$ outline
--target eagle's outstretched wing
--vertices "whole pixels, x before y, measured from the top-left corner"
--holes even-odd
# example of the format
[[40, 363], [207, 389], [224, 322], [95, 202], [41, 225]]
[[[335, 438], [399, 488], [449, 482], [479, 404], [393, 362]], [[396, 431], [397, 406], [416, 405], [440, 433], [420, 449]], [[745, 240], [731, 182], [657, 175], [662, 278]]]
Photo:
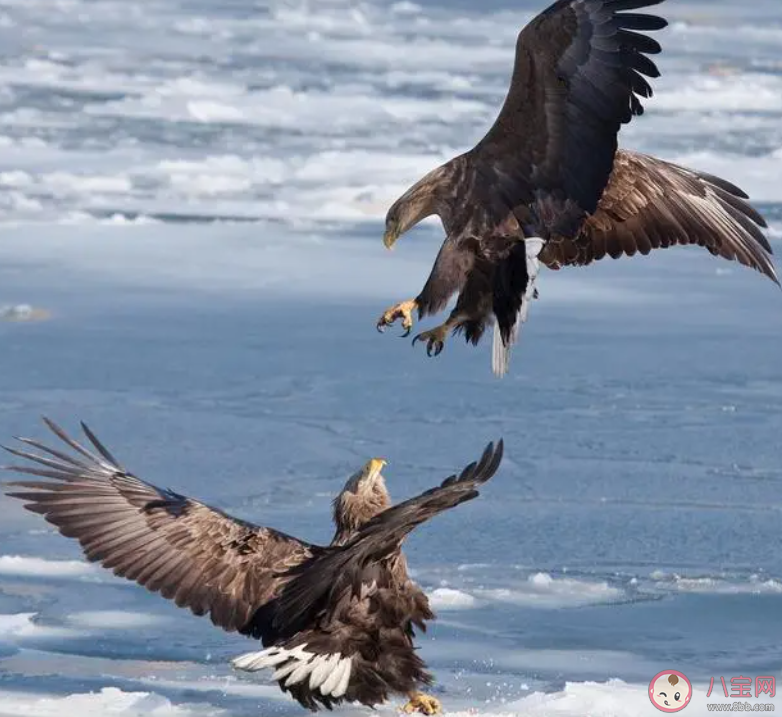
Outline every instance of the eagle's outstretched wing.
[[56, 450], [32, 439], [18, 439], [45, 455], [11, 448], [6, 450], [37, 465], [9, 466], [8, 470], [53, 479], [9, 483], [19, 490], [7, 494], [25, 501], [27, 509], [41, 514], [64, 535], [78, 540], [88, 560], [97, 561], [118, 575], [136, 582], [200, 616], [209, 613], [212, 623], [226, 630], [251, 634], [250, 621], [256, 610], [275, 596], [288, 569], [312, 557], [319, 549], [272, 529], [237, 520], [202, 503], [142, 481], [125, 470], [82, 422], [82, 428], [98, 455], [73, 440], [58, 426], [44, 417], [44, 422], [77, 456]]
[[751, 267], [779, 283], [771, 258], [772, 249], [761, 228], [767, 226], [762, 216], [746, 201], [748, 195], [727, 181], [642, 154], [619, 150], [611, 178], [596, 212], [586, 220], [579, 235], [573, 239], [553, 237], [542, 252], [541, 260], [550, 266], [584, 265], [608, 255], [617, 259], [620, 255], [648, 254], [652, 249], [689, 244], [703, 246], [713, 254]]
[[612, 171], [619, 127], [644, 111], [639, 97], [650, 97], [653, 91], [644, 77], [659, 77], [657, 66], [645, 55], [660, 53], [658, 42], [636, 31], [655, 31], [668, 25], [661, 17], [627, 11], [658, 4], [664, 0], [559, 0], [532, 20], [519, 34], [510, 91], [495, 123], [473, 152], [487, 171], [495, 173], [495, 183], [509, 207], [536, 202], [537, 223], [559, 233], [574, 233], [584, 215], [594, 212]]
[[503, 444], [501, 439], [496, 446], [492, 443], [487, 446], [480, 460], [467, 465], [460, 474], [448, 477], [438, 486], [428, 490], [420, 495], [386, 509], [367, 522], [350, 542], [339, 548], [327, 548], [324, 552], [290, 571], [298, 576], [285, 585], [275, 606], [274, 626], [300, 626], [306, 624], [314, 613], [332, 603], [336, 604], [340, 595], [349, 588], [358, 596], [362, 585], [368, 586], [382, 578], [377, 571], [378, 562], [398, 549], [405, 538], [415, 527], [441, 512], [479, 496], [478, 488], [495, 474], [502, 460]]
[[347, 552], [354, 552], [355, 557], [361, 556], [363, 562], [381, 559], [400, 546], [405, 537], [417, 526], [441, 512], [473, 499], [479, 495], [478, 487], [494, 476], [502, 460], [504, 445], [501, 439], [496, 446], [492, 443], [487, 445], [480, 460], [465, 467], [459, 475], [451, 475], [439, 485], [426, 491], [418, 496], [397, 504], [380, 513], [362, 527], [355, 538], [346, 547]]

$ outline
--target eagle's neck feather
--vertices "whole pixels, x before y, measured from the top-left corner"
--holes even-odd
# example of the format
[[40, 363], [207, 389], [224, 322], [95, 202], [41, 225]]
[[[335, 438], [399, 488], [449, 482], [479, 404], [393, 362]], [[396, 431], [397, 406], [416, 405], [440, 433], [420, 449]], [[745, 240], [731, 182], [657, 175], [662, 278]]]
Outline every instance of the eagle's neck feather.
[[447, 231], [457, 209], [456, 204], [459, 196], [456, 190], [463, 177], [465, 166], [463, 157], [459, 156], [431, 171], [412, 186], [399, 200], [402, 210], [401, 235], [429, 216], [438, 215]]
[[349, 541], [362, 526], [374, 517], [391, 506], [391, 500], [382, 478], [374, 481], [373, 485], [367, 488], [361, 488], [355, 493], [348, 491], [344, 491], [334, 500], [334, 511], [335, 533], [331, 545], [342, 545]]

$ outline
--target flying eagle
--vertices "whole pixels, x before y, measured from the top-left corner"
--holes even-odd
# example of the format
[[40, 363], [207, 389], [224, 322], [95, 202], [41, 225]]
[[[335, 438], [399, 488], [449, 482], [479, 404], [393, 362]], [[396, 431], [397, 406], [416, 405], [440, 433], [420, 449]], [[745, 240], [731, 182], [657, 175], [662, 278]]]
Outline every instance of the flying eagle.
[[38, 465], [11, 466], [6, 469], [52, 480], [15, 481], [10, 496], [26, 501], [26, 509], [41, 514], [64, 535], [78, 540], [87, 558], [199, 615], [208, 614], [216, 626], [261, 640], [266, 649], [233, 659], [234, 667], [251, 672], [271, 668], [280, 688], [312, 711], [347, 701], [371, 706], [386, 701], [393, 692], [411, 697], [404, 711], [440, 712], [439, 701], [417, 690], [433, 680], [413, 646], [414, 628], [425, 630], [425, 621], [435, 619], [425, 594], [409, 577], [401, 545], [408, 534], [418, 525], [437, 514], [478, 496], [478, 487], [493, 477], [502, 460], [503, 442], [488, 445], [479, 461], [417, 497], [392, 506], [381, 471], [386, 461], [375, 458], [354, 474], [334, 501], [335, 534], [329, 546], [314, 545], [278, 531], [239, 520], [198, 501], [142, 481], [124, 469], [83, 422], [81, 426], [94, 451], [76, 442], [46, 417], [43, 422], [75, 453], [69, 454], [32, 439], [17, 439], [40, 452], [5, 448], [13, 454]]
[[639, 153], [616, 149], [619, 127], [644, 111], [639, 98], [653, 96], [647, 77], [659, 77], [659, 70], [646, 55], [660, 53], [660, 44], [639, 31], [658, 31], [668, 24], [663, 18], [629, 11], [658, 4], [664, 0], [559, 0], [531, 21], [518, 35], [514, 70], [507, 98], [494, 124], [477, 146], [424, 176], [393, 204], [387, 213], [384, 243], [390, 249], [401, 235], [429, 215], [439, 215], [447, 235], [420, 295], [389, 308], [378, 321], [378, 331], [400, 319], [406, 336], [410, 334], [415, 310], [420, 318], [441, 311], [455, 293], [457, 304], [445, 323], [414, 338], [426, 342], [428, 355], [439, 354], [449, 333], [463, 333], [467, 341], [477, 345], [489, 323], [494, 323], [493, 371], [500, 376], [507, 371], [510, 348], [527, 316], [529, 300], [537, 297], [535, 281], [540, 262], [551, 269], [585, 265], [608, 256], [619, 258], [675, 245], [698, 244], [714, 254], [756, 269], [779, 284], [771, 259], [772, 249], [760, 228], [768, 226], [741, 189], [722, 179]]

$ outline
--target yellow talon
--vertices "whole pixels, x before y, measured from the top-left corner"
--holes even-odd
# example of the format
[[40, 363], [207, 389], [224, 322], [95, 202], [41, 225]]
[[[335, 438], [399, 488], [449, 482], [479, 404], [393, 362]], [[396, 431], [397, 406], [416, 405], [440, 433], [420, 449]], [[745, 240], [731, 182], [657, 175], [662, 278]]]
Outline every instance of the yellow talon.
[[376, 326], [379, 332], [382, 332], [386, 326], [392, 325], [397, 319], [401, 318], [404, 332], [403, 336], [408, 336], [413, 326], [413, 312], [417, 310], [418, 306], [416, 299], [411, 299], [394, 305], [384, 312], [378, 321]]
[[449, 332], [452, 328], [450, 321], [443, 324], [430, 330], [417, 335], [413, 340], [413, 345], [420, 341], [426, 342], [427, 348], [427, 355], [431, 357], [439, 355], [443, 349]]
[[411, 714], [415, 712], [419, 712], [425, 715], [431, 715], [442, 714], [442, 706], [439, 700], [433, 697], [420, 692], [414, 692], [409, 695], [410, 699], [408, 703], [402, 707], [402, 711], [406, 714]]

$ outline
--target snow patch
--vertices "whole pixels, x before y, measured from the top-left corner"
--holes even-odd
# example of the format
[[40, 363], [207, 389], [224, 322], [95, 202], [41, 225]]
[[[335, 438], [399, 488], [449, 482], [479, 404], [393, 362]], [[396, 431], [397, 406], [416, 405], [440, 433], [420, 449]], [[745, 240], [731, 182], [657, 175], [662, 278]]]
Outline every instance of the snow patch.
[[428, 595], [434, 610], [454, 610], [467, 609], [491, 602], [509, 603], [524, 607], [551, 609], [573, 607], [613, 602], [624, 599], [625, 595], [624, 591], [605, 582], [597, 582], [565, 577], [554, 577], [548, 573], [538, 572], [528, 577], [525, 581], [506, 588], [491, 588], [479, 587], [468, 592], [448, 587], [439, 587]]
[[677, 592], [711, 594], [782, 594], [782, 582], [776, 579], [752, 575], [745, 579], [737, 579], [721, 576], [707, 576], [689, 577], [673, 573], [669, 574], [662, 571], [655, 571], [650, 576], [658, 589], [673, 590]]
[[[535, 692], [528, 697], [501, 706], [493, 704], [490, 709], [479, 711], [497, 717], [550, 717], [554, 715], [573, 717], [583, 717], [587, 714], [591, 717], [648, 717], [652, 708], [649, 701], [646, 686], [628, 684], [620, 680], [610, 680], [606, 683], [585, 682], [581, 683], [567, 682], [563, 691], [550, 693]], [[451, 713], [456, 717], [467, 717], [475, 713], [466, 711]]]
[[113, 687], [106, 687], [97, 692], [74, 694], [62, 697], [43, 697], [37, 694], [12, 691], [0, 691], [0, 717], [11, 715], [15, 717], [104, 717], [110, 715], [118, 717], [193, 717], [202, 716], [217, 717], [226, 713], [222, 710], [209, 705], [175, 704], [163, 696], [149, 692], [126, 692]]
[[33, 619], [37, 613], [19, 613], [17, 614], [0, 614], [0, 638], [9, 636], [30, 635], [34, 633], [36, 629]]
[[528, 577], [526, 582], [512, 588], [499, 588], [482, 590], [478, 593], [484, 597], [501, 602], [505, 602], [528, 607], [537, 607], [552, 609], [613, 602], [624, 598], [625, 594], [622, 590], [605, 582], [594, 582], [564, 577], [554, 577], [548, 573], [538, 572]]
[[440, 587], [427, 594], [430, 605], [434, 610], [440, 611], [468, 609], [476, 606], [478, 602], [474, 596], [466, 592], [460, 590], [444, 587]]
[[680, 111], [684, 110], [711, 111], [735, 111], [744, 113], [782, 110], [782, 78], [769, 75], [726, 72], [722, 75], [712, 74], [702, 74], [680, 79], [681, 83], [677, 87], [667, 86], [664, 91], [655, 92], [654, 106], [656, 110]]
[[166, 618], [145, 613], [120, 610], [97, 610], [73, 613], [67, 616], [67, 622], [76, 626], [88, 628], [113, 629], [124, 629], [148, 627], [157, 625], [166, 622]]
[[63, 639], [76, 636], [78, 632], [64, 628], [53, 627], [37, 624], [35, 620], [37, 613], [20, 613], [16, 614], [0, 614], [0, 641], [16, 643], [20, 637], [23, 641], [40, 638], [54, 638]]
[[3, 555], [0, 559], [0, 575], [34, 577], [75, 578], [98, 576], [98, 571], [96, 567], [86, 562], [65, 560], [52, 560], [34, 557], [15, 556]]

